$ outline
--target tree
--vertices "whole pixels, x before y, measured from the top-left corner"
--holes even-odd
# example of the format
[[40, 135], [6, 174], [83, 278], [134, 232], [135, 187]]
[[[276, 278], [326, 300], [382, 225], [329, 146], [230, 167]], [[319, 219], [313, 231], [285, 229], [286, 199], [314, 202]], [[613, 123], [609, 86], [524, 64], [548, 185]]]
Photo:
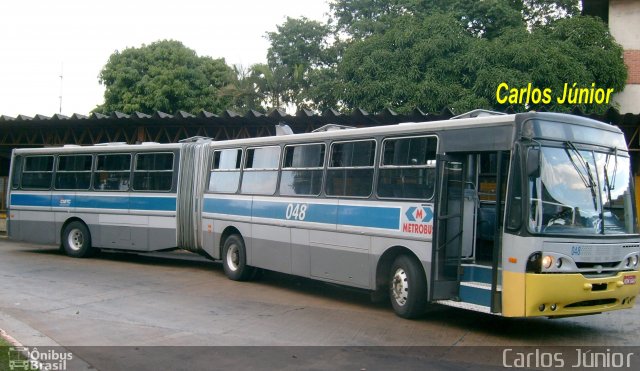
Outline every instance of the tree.
[[229, 98], [220, 95], [219, 90], [231, 83], [235, 72], [223, 60], [197, 56], [195, 51], [184, 46], [181, 42], [172, 40], [163, 40], [137, 48], [130, 48], [113, 53], [99, 75], [99, 82], [105, 86], [105, 100], [103, 104], [95, 108], [93, 112], [105, 112], [118, 111], [129, 113], [136, 111], [145, 112], [159, 111], [172, 113], [181, 110], [192, 112], [203, 110], [216, 112], [225, 108], [229, 103]]
[[479, 1], [457, 0], [336, 0], [330, 4], [338, 29], [356, 39], [361, 39], [374, 34], [384, 32], [398, 17], [409, 15], [420, 17], [428, 16], [436, 12], [442, 12], [452, 14], [472, 34], [486, 38], [491, 38], [499, 35], [502, 30], [523, 25], [534, 26], [546, 24], [561, 18], [579, 15], [579, 0], [487, 0]]
[[476, 95], [471, 88], [473, 70], [466, 64], [472, 44], [478, 40], [467, 32], [455, 18], [440, 13], [425, 17], [418, 17], [407, 15], [396, 18], [383, 34], [375, 34], [354, 43], [347, 48], [338, 67], [338, 77], [341, 82], [340, 96], [348, 109], [357, 107], [376, 112], [388, 107], [403, 112], [418, 107], [431, 111], [438, 111], [445, 107], [464, 109], [471, 107], [490, 107], [490, 101], [484, 97]]
[[253, 73], [253, 68], [248, 69], [241, 66], [234, 66], [234, 75], [232, 81], [227, 85], [221, 89], [219, 93], [221, 97], [230, 99], [226, 109], [230, 109], [240, 111], [250, 110], [265, 111], [262, 105], [264, 97], [259, 90], [260, 80]]
[[[520, 89], [530, 83], [535, 87], [552, 89], [553, 93], [560, 94], [566, 83], [584, 87], [597, 86], [622, 91], [626, 77], [626, 70], [622, 60], [622, 50], [609, 33], [605, 24], [597, 19], [578, 15], [578, 0], [488, 0], [472, 2], [460, 0], [338, 0], [331, 4], [338, 32], [348, 35], [344, 51], [339, 55], [332, 98], [348, 109], [359, 107], [376, 112], [386, 107], [405, 112], [416, 107], [438, 111], [448, 106], [459, 112], [475, 108], [506, 108], [496, 101], [496, 89], [501, 82]], [[577, 106], [586, 111], [605, 111], [610, 105], [582, 104]], [[546, 108], [567, 112], [575, 106], [557, 104], [555, 98]], [[517, 110], [539, 109], [542, 103], [534, 104], [514, 104]]]
[[282, 80], [278, 85], [280, 97], [273, 97], [272, 102], [278, 102], [278, 106], [288, 104], [303, 105], [308, 98], [305, 92], [310, 86], [309, 71], [325, 68], [328, 62], [328, 43], [327, 39], [330, 33], [330, 27], [317, 21], [312, 21], [304, 17], [297, 19], [288, 17], [282, 25], [277, 25], [277, 32], [267, 32], [267, 38], [270, 43], [267, 55], [267, 63], [270, 73], [263, 75]]

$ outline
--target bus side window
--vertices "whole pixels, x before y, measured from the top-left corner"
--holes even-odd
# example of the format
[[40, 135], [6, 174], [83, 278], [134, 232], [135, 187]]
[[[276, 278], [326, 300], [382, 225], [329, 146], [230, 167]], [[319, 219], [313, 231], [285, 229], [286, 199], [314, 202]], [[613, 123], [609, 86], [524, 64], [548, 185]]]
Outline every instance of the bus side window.
[[16, 156], [14, 159], [13, 171], [11, 181], [11, 188], [14, 189], [18, 189], [20, 186], [20, 181], [22, 172], [23, 158], [22, 156]]
[[54, 156], [30, 156], [25, 158], [25, 160], [21, 183], [22, 188], [29, 189], [48, 190], [51, 186], [53, 174], [53, 170]]
[[96, 168], [94, 175], [93, 186], [95, 190], [110, 191], [127, 191], [129, 187], [129, 181], [131, 166], [131, 154], [109, 154], [105, 155], [96, 155]]
[[212, 167], [209, 182], [209, 191], [224, 193], [235, 193], [238, 189], [240, 178], [240, 173], [242, 153], [242, 149], [238, 148], [214, 151]]
[[278, 170], [280, 159], [280, 146], [268, 146], [270, 147], [248, 148], [241, 187], [241, 193], [248, 194], [272, 195], [275, 193], [278, 176]]
[[283, 168], [281, 173], [280, 190], [280, 195], [319, 195], [321, 190], [325, 151], [325, 144], [304, 144], [306, 145], [286, 146], [283, 164]]
[[432, 199], [435, 188], [435, 164], [437, 145], [437, 137], [413, 137], [409, 138], [386, 139], [383, 143], [383, 154], [380, 166], [377, 191], [379, 197], [384, 198], [415, 199]]
[[172, 187], [173, 177], [173, 173], [174, 153], [137, 153], [136, 158], [133, 179], [133, 190], [138, 191], [170, 191]]
[[371, 196], [373, 181], [373, 173], [376, 144], [375, 140], [361, 140], [349, 142], [334, 142], [331, 147], [331, 157], [327, 174], [326, 191], [327, 195], [336, 196], [367, 197]]
[[88, 190], [90, 186], [92, 161], [92, 155], [60, 155], [58, 159], [57, 169], [55, 179], [55, 189], [66, 190]]

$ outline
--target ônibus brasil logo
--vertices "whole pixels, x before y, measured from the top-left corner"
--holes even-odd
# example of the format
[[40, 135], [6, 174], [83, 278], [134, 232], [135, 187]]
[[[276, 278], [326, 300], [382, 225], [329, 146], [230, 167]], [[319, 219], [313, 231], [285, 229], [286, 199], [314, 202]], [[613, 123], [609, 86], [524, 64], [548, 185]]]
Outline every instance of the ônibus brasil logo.
[[414, 206], [407, 208], [404, 214], [405, 218], [402, 224], [402, 232], [420, 234], [431, 235], [433, 230], [433, 209], [429, 206], [421, 206], [417, 207]]

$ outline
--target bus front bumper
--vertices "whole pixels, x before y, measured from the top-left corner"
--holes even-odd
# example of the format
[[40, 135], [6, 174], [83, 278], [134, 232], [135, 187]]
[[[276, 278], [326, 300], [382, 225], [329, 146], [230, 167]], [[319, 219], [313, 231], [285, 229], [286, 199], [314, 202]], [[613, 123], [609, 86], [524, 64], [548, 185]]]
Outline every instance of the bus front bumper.
[[590, 314], [633, 307], [640, 290], [640, 271], [626, 271], [610, 277], [588, 278], [579, 273], [567, 274], [541, 274], [529, 273], [525, 274], [525, 316], [545, 316], [552, 317]]

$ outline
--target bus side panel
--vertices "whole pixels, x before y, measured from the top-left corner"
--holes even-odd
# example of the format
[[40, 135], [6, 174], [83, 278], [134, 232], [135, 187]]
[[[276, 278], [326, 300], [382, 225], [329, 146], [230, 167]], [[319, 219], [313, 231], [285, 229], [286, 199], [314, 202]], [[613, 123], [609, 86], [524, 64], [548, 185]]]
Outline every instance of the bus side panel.
[[51, 193], [48, 191], [32, 191], [28, 192], [20, 191], [12, 191], [10, 196], [11, 224], [11, 238], [17, 240], [36, 243], [49, 244], [56, 243], [55, 229], [54, 216], [51, 212]]
[[149, 218], [149, 228], [147, 228], [146, 232], [148, 236], [149, 250], [159, 250], [174, 247], [176, 247], [177, 236], [176, 225], [176, 216], [169, 217], [151, 216]]
[[57, 229], [55, 224], [54, 213], [47, 211], [41, 211], [22, 210], [17, 214], [14, 210], [15, 219], [11, 221], [14, 223], [14, 228], [17, 223], [18, 236], [18, 240], [42, 244], [52, 244], [56, 243], [56, 233]]
[[354, 286], [370, 288], [369, 271], [369, 252], [371, 241], [371, 236], [354, 234], [312, 230], [309, 237], [311, 254], [311, 276], [340, 282]]
[[254, 266], [284, 273], [291, 273], [291, 249], [290, 228], [275, 225], [263, 224], [258, 224], [252, 222], [251, 261]]

